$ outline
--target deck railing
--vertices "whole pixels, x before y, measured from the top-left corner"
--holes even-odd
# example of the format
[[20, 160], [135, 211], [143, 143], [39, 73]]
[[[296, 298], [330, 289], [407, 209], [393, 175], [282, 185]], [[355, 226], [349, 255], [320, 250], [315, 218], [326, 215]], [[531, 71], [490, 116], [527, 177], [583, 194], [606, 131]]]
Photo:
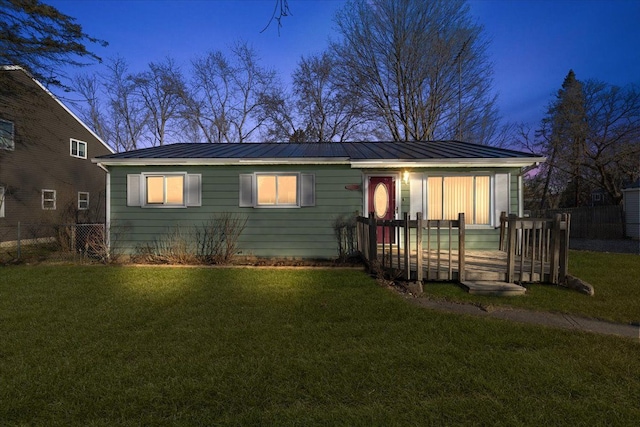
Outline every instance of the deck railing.
[[570, 218], [570, 214], [557, 214], [552, 218], [519, 218], [513, 214], [508, 216], [503, 212], [500, 219], [500, 250], [507, 252], [507, 282], [546, 282], [554, 284], [563, 284], [568, 273], [568, 259]]
[[[464, 241], [465, 225], [464, 214], [460, 213], [457, 220], [424, 220], [421, 213], [417, 213], [415, 220], [411, 220], [406, 212], [402, 219], [384, 220], [376, 219], [372, 212], [368, 217], [357, 217], [357, 235], [358, 249], [370, 267], [380, 267], [384, 271], [396, 271], [404, 280], [454, 280], [463, 281], [465, 272], [465, 254]], [[377, 235], [382, 235], [379, 243]], [[453, 269], [457, 263], [457, 272]]]

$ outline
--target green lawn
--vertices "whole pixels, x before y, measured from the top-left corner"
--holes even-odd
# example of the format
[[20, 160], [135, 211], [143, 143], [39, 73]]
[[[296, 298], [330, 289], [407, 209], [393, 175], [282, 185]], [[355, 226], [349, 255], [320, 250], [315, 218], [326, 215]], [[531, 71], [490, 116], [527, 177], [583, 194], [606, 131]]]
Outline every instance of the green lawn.
[[232, 269], [78, 266], [17, 266], [0, 268], [0, 425], [90, 426], [157, 425], [364, 425], [636, 425], [640, 416], [640, 344], [627, 339], [530, 326], [497, 320], [442, 314], [413, 306], [357, 270]]
[[536, 310], [561, 312], [625, 323], [640, 323], [640, 256], [632, 254], [620, 254], [577, 251], [570, 251], [569, 262], [569, 273], [591, 284], [595, 290], [595, 296], [589, 296], [561, 287], [537, 284], [527, 285], [528, 291], [524, 296], [514, 297], [477, 296], [469, 294], [457, 285], [438, 283], [431, 283], [424, 286], [425, 295], [432, 298], [442, 298], [455, 301], [470, 302], [486, 305], [506, 305]]

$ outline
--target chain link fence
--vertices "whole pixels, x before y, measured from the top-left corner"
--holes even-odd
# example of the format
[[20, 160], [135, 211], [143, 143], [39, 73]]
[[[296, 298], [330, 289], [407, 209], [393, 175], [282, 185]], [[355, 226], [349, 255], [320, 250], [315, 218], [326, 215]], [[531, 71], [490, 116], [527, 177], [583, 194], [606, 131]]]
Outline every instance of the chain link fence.
[[48, 259], [70, 260], [77, 261], [86, 259], [90, 260], [105, 261], [107, 254], [107, 248], [105, 224], [60, 224], [26, 223], [19, 222], [13, 225], [0, 225], [0, 263], [22, 262], [31, 260], [36, 261]]

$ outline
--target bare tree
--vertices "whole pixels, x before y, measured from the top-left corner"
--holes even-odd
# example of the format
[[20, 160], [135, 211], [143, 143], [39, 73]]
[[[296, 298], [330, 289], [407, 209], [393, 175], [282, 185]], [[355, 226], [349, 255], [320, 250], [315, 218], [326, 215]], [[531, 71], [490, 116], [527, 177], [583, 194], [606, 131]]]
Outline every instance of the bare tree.
[[152, 146], [163, 145], [167, 142], [167, 132], [179, 130], [177, 122], [180, 117], [181, 99], [180, 93], [184, 93], [184, 80], [179, 69], [172, 58], [166, 58], [162, 63], [149, 63], [149, 70], [135, 75], [132, 78], [136, 93], [144, 105], [149, 115], [149, 133], [148, 137]]
[[376, 112], [391, 139], [398, 141], [445, 139], [451, 138], [468, 139], [482, 143], [488, 142], [499, 119], [495, 105], [495, 97], [491, 95], [492, 71], [486, 56], [487, 43], [480, 27], [471, 20], [468, 7], [463, 0], [351, 0], [337, 16], [336, 23], [342, 41], [331, 46], [340, 68], [339, 79], [344, 90], [366, 99], [370, 109]]
[[634, 85], [619, 87], [592, 80], [580, 83], [570, 71], [554, 102], [550, 104], [547, 115], [543, 120], [532, 145], [533, 149], [545, 154], [548, 159], [538, 172], [537, 177], [542, 184], [540, 195], [540, 207], [570, 207], [588, 203], [592, 190], [603, 189], [614, 203], [622, 203], [622, 188], [640, 178], [640, 90]]
[[112, 133], [105, 110], [101, 102], [102, 92], [102, 83], [96, 74], [91, 74], [83, 73], [75, 76], [72, 85], [75, 92], [81, 96], [83, 102], [74, 102], [75, 109], [78, 111], [81, 118], [91, 129], [93, 129], [100, 138], [111, 145], [112, 139]]
[[354, 139], [370, 116], [366, 113], [363, 101], [359, 97], [343, 92], [335, 80], [335, 59], [330, 56], [327, 51], [319, 55], [304, 57], [298, 62], [298, 67], [293, 74], [294, 93], [296, 94], [298, 111], [305, 125], [307, 140], [318, 142], [345, 141]]
[[189, 89], [183, 92], [183, 117], [191, 123], [191, 127], [199, 128], [207, 141], [212, 143], [229, 142], [244, 142], [257, 133], [266, 119], [262, 113], [262, 103], [276, 81], [275, 73], [260, 66], [257, 54], [247, 43], [238, 42], [231, 49], [231, 59], [221, 51], [214, 52], [193, 61], [192, 80]]
[[628, 85], [624, 87], [619, 87], [596, 81], [587, 81], [584, 86], [586, 113], [588, 128], [584, 166], [588, 170], [583, 176], [598, 188], [604, 189], [615, 203], [622, 203], [622, 189], [625, 185], [640, 179], [640, 88], [635, 85]]

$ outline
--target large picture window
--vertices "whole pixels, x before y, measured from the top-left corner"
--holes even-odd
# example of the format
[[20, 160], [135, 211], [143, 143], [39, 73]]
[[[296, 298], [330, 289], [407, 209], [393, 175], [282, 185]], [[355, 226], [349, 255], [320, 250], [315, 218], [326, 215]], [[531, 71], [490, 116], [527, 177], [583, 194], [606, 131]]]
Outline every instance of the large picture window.
[[464, 213], [467, 224], [489, 225], [491, 220], [490, 209], [491, 203], [490, 176], [428, 176], [427, 181], [427, 213], [428, 219], [441, 219], [448, 220], [457, 219], [458, 213]]
[[15, 145], [14, 138], [14, 127], [13, 122], [5, 120], [0, 119], [0, 149], [10, 150], [14, 150]]

